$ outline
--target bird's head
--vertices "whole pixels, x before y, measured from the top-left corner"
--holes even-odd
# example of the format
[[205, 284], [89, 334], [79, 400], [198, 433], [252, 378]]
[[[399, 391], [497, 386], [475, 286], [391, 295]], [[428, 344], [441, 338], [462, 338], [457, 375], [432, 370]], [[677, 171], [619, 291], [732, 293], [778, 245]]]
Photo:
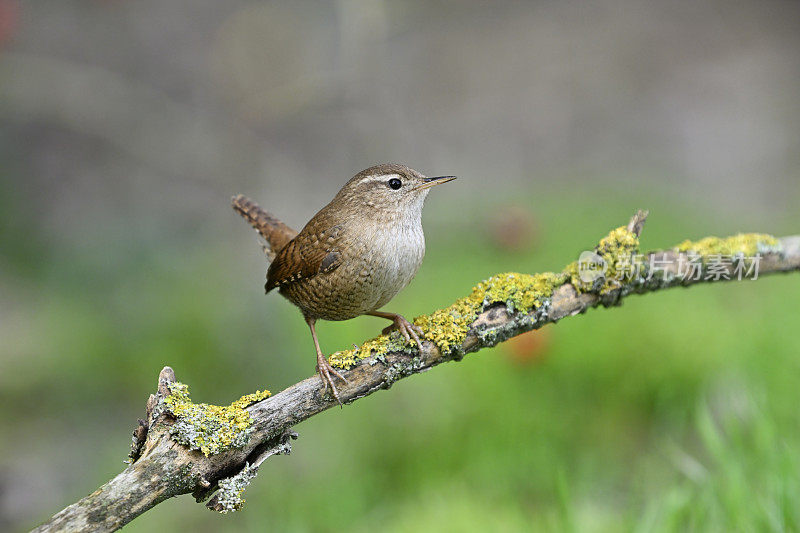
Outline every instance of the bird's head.
[[345, 184], [333, 201], [339, 200], [352, 209], [360, 209], [364, 215], [391, 220], [421, 216], [421, 211], [425, 198], [432, 187], [454, 180], [456, 176], [427, 177], [409, 167], [398, 164], [380, 164], [361, 171]]

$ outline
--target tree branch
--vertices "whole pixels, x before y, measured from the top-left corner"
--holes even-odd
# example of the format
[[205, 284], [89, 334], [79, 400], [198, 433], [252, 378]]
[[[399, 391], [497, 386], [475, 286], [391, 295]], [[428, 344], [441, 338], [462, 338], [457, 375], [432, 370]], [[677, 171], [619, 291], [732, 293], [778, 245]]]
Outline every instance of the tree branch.
[[[577, 262], [568, 265], [563, 272], [534, 275], [506, 274], [487, 279], [451, 307], [417, 319], [427, 334], [421, 351], [395, 336], [366, 341], [360, 349], [334, 354], [333, 363], [350, 370], [345, 374], [350, 384], [340, 390], [341, 399], [349, 404], [378, 390], [390, 388], [395, 381], [500, 342], [511, 337], [599, 306], [617, 306], [626, 295], [735, 278], [747, 268], [752, 276], [754, 267], [759, 275], [800, 270], [800, 235], [776, 239], [763, 235], [741, 235], [725, 239], [708, 238], [692, 243], [687, 241], [669, 250], [638, 254], [638, 237], [647, 214], [639, 211], [627, 226], [614, 230], [587, 255], [589, 263]], [[147, 420], [140, 420], [134, 435], [130, 466], [96, 491], [58, 513], [34, 531], [114, 531], [161, 502], [173, 496], [192, 493], [200, 502], [217, 491], [207, 506], [221, 512], [236, 510], [241, 504], [240, 495], [263, 461], [275, 454], [289, 454], [294, 425], [338, 404], [329, 396], [323, 396], [323, 386], [317, 375], [302, 381], [269, 398], [247, 405], [259, 397], [245, 397], [228, 408], [191, 404], [184, 385], [177, 383], [172, 369], [166, 366], [159, 375], [158, 392], [147, 401]], [[190, 412], [208, 416], [221, 414], [222, 426], [209, 436], [229, 444], [209, 449], [207, 434], [203, 450], [192, 429]], [[242, 409], [246, 409], [244, 429], [230, 430]], [[695, 266], [690, 277], [681, 272], [681, 265]], [[585, 266], [595, 261], [600, 273]]]

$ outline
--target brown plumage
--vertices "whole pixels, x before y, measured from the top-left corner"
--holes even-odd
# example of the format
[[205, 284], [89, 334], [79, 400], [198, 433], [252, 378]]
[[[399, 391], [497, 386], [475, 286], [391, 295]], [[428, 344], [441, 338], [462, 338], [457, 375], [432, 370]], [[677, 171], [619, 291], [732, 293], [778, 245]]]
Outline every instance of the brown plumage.
[[394, 321], [390, 328], [397, 328], [408, 342], [414, 341], [421, 347], [420, 330], [400, 315], [377, 311], [412, 280], [424, 257], [425, 243], [421, 223], [421, 212], [424, 199], [432, 186], [452, 180], [452, 176], [429, 178], [403, 165], [383, 164], [366, 169], [349, 180], [332, 201], [315, 215], [298, 234], [244, 196], [233, 197], [233, 206], [267, 241], [266, 253], [271, 261], [267, 274], [266, 292], [276, 289], [301, 310], [310, 328], [317, 353], [317, 368], [326, 387], [330, 385], [335, 399], [340, 400], [331, 376], [338, 377], [346, 383], [345, 378], [330, 366], [320, 350], [315, 330], [315, 320], [346, 320], [366, 313]]
[[266, 241], [268, 246], [264, 250], [271, 262], [275, 257], [276, 253], [297, 235], [297, 231], [291, 228], [264, 210], [257, 204], [248, 198], [242, 195], [237, 195], [232, 198], [232, 207], [238, 213], [259, 232]]

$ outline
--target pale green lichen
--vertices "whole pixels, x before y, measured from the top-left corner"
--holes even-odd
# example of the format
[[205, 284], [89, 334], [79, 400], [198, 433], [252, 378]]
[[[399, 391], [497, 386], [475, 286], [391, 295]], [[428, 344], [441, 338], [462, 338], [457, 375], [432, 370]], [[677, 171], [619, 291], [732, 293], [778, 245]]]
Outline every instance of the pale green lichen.
[[[486, 306], [496, 303], [505, 303], [511, 311], [526, 313], [535, 308], [542, 306], [556, 288], [566, 282], [567, 278], [565, 274], [549, 272], [535, 275], [515, 273], [506, 273], [495, 275], [475, 286], [469, 296], [459, 299], [447, 308], [440, 309], [428, 315], [423, 315], [415, 318], [414, 323], [423, 330], [424, 338], [433, 341], [442, 353], [448, 353], [457, 347], [464, 341], [471, 325]], [[330, 359], [332, 366], [347, 369], [355, 365], [360, 360], [371, 355], [379, 355], [408, 349], [408, 345], [400, 343], [398, 334], [392, 332], [392, 336], [384, 335], [366, 342], [360, 348], [333, 353]]]
[[269, 397], [271, 392], [265, 390], [243, 396], [228, 406], [220, 406], [205, 404], [196, 404], [191, 401], [187, 385], [179, 382], [169, 384], [170, 394], [164, 400], [165, 410], [173, 415], [178, 420], [170, 426], [170, 432], [175, 440], [192, 449], [198, 449], [206, 456], [214, 455], [231, 448], [240, 447], [246, 444], [251, 432], [252, 417], [245, 409], [250, 405]]
[[746, 233], [724, 238], [711, 236], [695, 241], [686, 240], [674, 247], [676, 251], [696, 254], [706, 259], [710, 257], [720, 256], [727, 257], [752, 257], [756, 254], [779, 251], [779, 241], [769, 234]]
[[245, 502], [243, 495], [245, 490], [257, 473], [258, 467], [247, 465], [237, 474], [229, 478], [222, 479], [218, 482], [219, 490], [215, 496], [216, 500], [215, 510], [223, 514], [237, 511], [241, 509]]
[[182, 465], [177, 472], [172, 470], [165, 474], [163, 479], [164, 483], [179, 492], [190, 492], [197, 483], [197, 478], [192, 475], [192, 471], [194, 464], [193, 462], [189, 462]]

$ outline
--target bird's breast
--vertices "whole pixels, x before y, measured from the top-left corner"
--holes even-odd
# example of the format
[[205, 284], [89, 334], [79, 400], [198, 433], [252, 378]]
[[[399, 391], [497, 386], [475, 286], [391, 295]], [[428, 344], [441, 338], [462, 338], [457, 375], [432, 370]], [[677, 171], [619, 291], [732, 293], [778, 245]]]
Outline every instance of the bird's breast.
[[421, 265], [425, 252], [425, 244], [424, 235], [420, 224], [387, 224], [367, 229], [363, 235], [365, 242], [365, 259], [362, 273], [365, 277], [365, 282], [371, 286], [374, 301], [371, 305], [374, 310], [385, 304], [401, 290], [409, 284]]

